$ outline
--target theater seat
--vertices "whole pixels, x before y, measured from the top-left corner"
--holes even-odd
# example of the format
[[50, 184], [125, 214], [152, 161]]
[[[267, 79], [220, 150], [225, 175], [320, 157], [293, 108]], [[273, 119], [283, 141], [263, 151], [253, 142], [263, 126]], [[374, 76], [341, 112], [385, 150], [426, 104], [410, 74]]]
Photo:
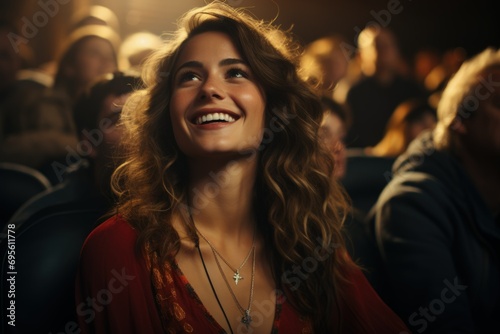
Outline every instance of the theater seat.
[[392, 176], [391, 170], [395, 159], [383, 157], [368, 156], [357, 150], [347, 151], [347, 159], [346, 174], [342, 180], [342, 183], [351, 198], [353, 206], [363, 215], [366, 215], [377, 200], [379, 195], [390, 180]]
[[370, 238], [369, 227], [366, 220], [371, 209], [376, 202], [380, 194], [391, 178], [392, 176], [391, 170], [395, 159], [371, 156], [366, 155], [360, 150], [350, 149], [347, 153], [347, 159], [346, 174], [342, 180], [342, 182], [352, 202], [353, 210], [352, 214], [346, 222], [344, 228], [347, 249], [351, 257], [362, 267], [366, 269], [365, 274], [369, 281], [372, 282], [377, 259], [374, 257], [377, 251], [372, 239]]
[[[74, 287], [80, 250], [86, 237], [90, 232], [101, 220], [103, 210], [97, 209], [82, 209], [80, 202], [70, 205], [56, 206], [44, 211], [45, 215], [37, 218], [16, 232], [16, 259], [15, 269], [17, 273], [15, 283], [16, 327], [12, 327], [7, 324], [9, 320], [7, 308], [10, 301], [7, 297], [8, 283], [6, 242], [2, 246], [2, 268], [1, 283], [2, 289], [1, 317], [3, 333], [66, 333], [68, 328], [76, 327], [76, 317], [74, 295]], [[75, 328], [72, 332], [78, 332]]]
[[3, 227], [12, 215], [21, 205], [34, 196], [51, 187], [49, 180], [41, 173], [36, 170], [29, 167], [13, 163], [0, 163], [0, 178], [1, 182], [0, 187], [0, 227]]

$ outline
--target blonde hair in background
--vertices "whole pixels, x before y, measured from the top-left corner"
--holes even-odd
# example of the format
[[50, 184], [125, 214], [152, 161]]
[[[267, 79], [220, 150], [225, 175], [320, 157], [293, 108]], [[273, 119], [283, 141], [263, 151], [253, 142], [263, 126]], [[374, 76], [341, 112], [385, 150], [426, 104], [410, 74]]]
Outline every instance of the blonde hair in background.
[[500, 51], [490, 47], [484, 50], [472, 58], [464, 62], [448, 83], [441, 96], [437, 108], [438, 123], [434, 132], [434, 141], [437, 148], [442, 149], [450, 149], [454, 122], [460, 122], [472, 116], [476, 109], [482, 94], [478, 94], [476, 87], [480, 84], [480, 75], [489, 68], [496, 66], [500, 66]]

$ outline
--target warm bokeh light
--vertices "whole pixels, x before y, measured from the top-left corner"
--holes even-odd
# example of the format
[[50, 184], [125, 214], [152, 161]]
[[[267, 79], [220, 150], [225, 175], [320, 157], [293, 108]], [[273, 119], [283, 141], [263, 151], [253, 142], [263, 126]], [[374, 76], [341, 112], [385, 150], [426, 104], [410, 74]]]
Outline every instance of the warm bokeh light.
[[[463, 47], [468, 55], [474, 54], [489, 46], [500, 46], [500, 23], [490, 1], [486, 0], [471, 1], [461, 0], [421, 0], [417, 1], [403, 0], [376, 0], [368, 1], [354, 0], [226, 0], [230, 5], [249, 8], [256, 17], [266, 20], [273, 20], [284, 29], [291, 28], [299, 41], [306, 44], [327, 34], [341, 34], [349, 42], [348, 51], [355, 50], [357, 37], [362, 29], [371, 25], [387, 27], [395, 31], [402, 53], [409, 61], [422, 48], [433, 48], [441, 52], [454, 48]], [[175, 29], [175, 25], [179, 17], [191, 8], [201, 6], [211, 0], [58, 0], [50, 1], [21, 0], [0, 2], [0, 16], [13, 19], [20, 29], [26, 29], [26, 22], [33, 24], [35, 16], [40, 22], [40, 27], [35, 27], [36, 36], [29, 38], [29, 45], [40, 59], [34, 62], [39, 65], [55, 55], [55, 50], [69, 32], [78, 17], [93, 8], [95, 18], [99, 17], [118, 29], [122, 38], [140, 31], [147, 31], [157, 34], [167, 33]], [[55, 4], [52, 8], [47, 7], [48, 3]], [[109, 12], [104, 8], [109, 8], [115, 15]]]

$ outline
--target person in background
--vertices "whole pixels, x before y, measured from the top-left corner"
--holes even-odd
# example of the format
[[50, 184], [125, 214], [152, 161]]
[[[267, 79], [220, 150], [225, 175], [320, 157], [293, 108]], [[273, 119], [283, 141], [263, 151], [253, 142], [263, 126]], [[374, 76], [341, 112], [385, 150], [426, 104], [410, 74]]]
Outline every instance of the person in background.
[[461, 47], [454, 47], [456, 48], [451, 48], [445, 51], [441, 58], [440, 63], [435, 66], [428, 74], [425, 79], [424, 84], [425, 88], [430, 95], [429, 99], [430, 105], [437, 106], [442, 93], [448, 82], [451, 78], [458, 70], [463, 62], [467, 59], [467, 53], [465, 49]]
[[384, 136], [380, 142], [373, 147], [369, 147], [365, 149], [367, 154], [376, 156], [397, 158], [400, 155], [405, 152], [410, 143], [422, 132], [428, 130], [433, 130], [436, 124], [436, 110], [428, 104], [425, 100], [419, 99], [410, 99], [400, 104], [395, 110], [388, 122]]
[[376, 286], [383, 299], [405, 320], [412, 331], [419, 333], [489, 333], [498, 327], [497, 316], [500, 311], [500, 175], [500, 50], [488, 48], [464, 63], [448, 83], [442, 94], [437, 110], [438, 120], [435, 130], [419, 136], [395, 163], [392, 179], [380, 196], [371, 219], [373, 233], [372, 240], [377, 245], [381, 263], [376, 272], [379, 276]]
[[283, 31], [223, 2], [216, 1], [190, 11], [181, 18], [175, 37], [149, 59], [144, 68], [145, 89], [132, 97], [134, 103], [126, 105], [122, 119], [124, 126], [124, 161], [113, 174], [113, 186], [119, 198], [117, 214], [93, 230], [83, 246], [76, 286], [77, 306], [118, 282], [115, 274], [121, 275], [122, 283], [110, 300], [90, 318], [83, 308], [78, 322], [83, 333], [154, 333], [165, 332], [232, 333], [240, 332], [325, 333], [399, 333], [407, 329], [374, 292], [357, 266], [349, 259], [342, 241], [341, 227], [347, 205], [338, 184], [332, 177], [334, 161], [317, 137], [323, 113], [318, 96], [298, 74], [295, 43]]
[[426, 93], [408, 72], [408, 67], [400, 53], [396, 37], [390, 29], [369, 26], [360, 33], [358, 39], [358, 56], [360, 60], [362, 75], [360, 79], [351, 86], [347, 94], [346, 102], [352, 115], [352, 123], [346, 140], [351, 147], [363, 148], [374, 145], [382, 139], [387, 123], [395, 108], [404, 101], [410, 98], [425, 98]]
[[331, 95], [333, 90], [335, 90], [340, 81], [347, 75], [349, 59], [347, 54], [342, 50], [342, 43], [345, 43], [345, 39], [339, 35], [328, 35], [317, 39], [307, 45], [306, 46], [300, 60], [300, 65], [302, 70], [306, 71], [306, 80], [310, 81], [312, 84], [317, 85], [322, 95]]
[[118, 57], [121, 70], [134, 71], [140, 74], [142, 66], [145, 60], [149, 56], [163, 44], [161, 37], [148, 31], [140, 31], [132, 34], [126, 37], [120, 47]]
[[121, 29], [120, 25], [120, 21], [117, 15], [110, 8], [100, 5], [92, 5], [89, 7], [84, 7], [84, 10], [76, 11], [72, 19], [73, 23], [71, 29], [73, 31], [79, 28], [90, 25], [102, 25], [110, 27], [113, 31], [119, 34]]
[[320, 138], [326, 146], [328, 150], [332, 155], [335, 164], [333, 177], [336, 179], [342, 179], [346, 171], [346, 156], [344, 139], [348, 128], [348, 116], [345, 108], [329, 97], [324, 96], [320, 98], [323, 109], [323, 117], [320, 125], [319, 134]]
[[6, 117], [9, 112], [9, 109], [15, 109], [18, 98], [13, 96], [19, 95], [19, 89], [17, 85], [17, 74], [21, 71], [23, 62], [19, 52], [16, 53], [10, 42], [8, 35], [13, 32], [17, 32], [14, 25], [8, 21], [0, 19], [0, 102], [0, 144], [3, 139], [6, 125]]
[[141, 88], [141, 81], [139, 77], [121, 72], [113, 72], [100, 77], [85, 90], [75, 105], [73, 114], [79, 137], [79, 150], [67, 152], [71, 159], [70, 163], [54, 161], [50, 166], [61, 181], [57, 186], [29, 201], [16, 212], [9, 222], [19, 228], [33, 216], [39, 216], [48, 210], [53, 211], [55, 206], [61, 209], [65, 206], [77, 204], [82, 208], [100, 208], [103, 215], [111, 208], [115, 201], [110, 185], [111, 175], [115, 168], [116, 160], [119, 156], [117, 147], [122, 139], [122, 128], [120, 121], [122, 107], [135, 89]]
[[92, 26], [85, 26], [74, 31], [67, 43], [66, 48], [58, 62], [58, 69], [52, 87], [45, 89], [33, 102], [11, 112], [6, 117], [9, 121], [9, 125], [4, 132], [5, 139], [0, 148], [0, 161], [20, 163], [36, 169], [46, 175], [53, 184], [60, 183], [59, 179], [51, 166], [54, 161], [64, 162], [69, 150], [77, 150], [78, 139], [72, 113], [73, 105], [89, 84], [104, 74], [115, 71], [117, 67], [116, 49], [119, 44], [119, 36], [110, 28], [102, 24]]
[[[348, 114], [343, 106], [335, 102], [332, 98], [323, 96], [321, 99], [321, 103], [323, 110], [323, 116], [319, 130], [319, 138], [325, 144], [328, 151], [330, 152], [335, 163], [332, 178], [345, 186], [342, 182], [347, 173], [347, 155], [344, 140], [349, 125]], [[356, 205], [352, 198], [350, 198], [350, 207], [349, 213], [342, 227], [343, 234], [346, 241], [346, 248], [350, 256], [358, 263], [367, 251], [374, 250], [365, 246], [368, 240], [363, 224], [364, 214]], [[350, 197], [349, 189], [345, 188], [346, 194]]]
[[89, 167], [90, 184], [105, 200], [110, 207], [115, 201], [115, 197], [111, 189], [111, 175], [119, 163], [119, 146], [123, 138], [123, 128], [121, 124], [121, 116], [123, 107], [133, 92], [142, 88], [142, 80], [134, 73], [118, 71], [103, 75], [91, 85], [78, 101], [73, 111], [74, 118], [80, 141], [86, 144], [90, 149], [87, 153], [87, 160], [89, 160]]
[[85, 25], [72, 32], [58, 62], [57, 71], [55, 75], [53, 87], [54, 92], [67, 98], [73, 103], [90, 83], [102, 75], [115, 71], [118, 67], [117, 55], [120, 44], [120, 39], [117, 33], [111, 28], [105, 25]]
[[[418, 49], [413, 58], [413, 75], [415, 79], [420, 85], [423, 89], [428, 90], [426, 86], [425, 82], [428, 76], [435, 68], [441, 64], [442, 58], [441, 52], [433, 48], [429, 47], [423, 47]], [[431, 91], [428, 92], [431, 93]]]

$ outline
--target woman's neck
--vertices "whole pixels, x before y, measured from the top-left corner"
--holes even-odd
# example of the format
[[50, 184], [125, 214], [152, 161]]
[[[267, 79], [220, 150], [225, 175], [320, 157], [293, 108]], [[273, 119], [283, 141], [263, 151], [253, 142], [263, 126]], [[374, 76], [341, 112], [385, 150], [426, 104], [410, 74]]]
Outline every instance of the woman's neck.
[[205, 162], [190, 162], [189, 205], [192, 217], [198, 230], [204, 234], [215, 235], [222, 239], [229, 237], [233, 239], [246, 238], [255, 231], [255, 222], [253, 208], [253, 192], [256, 174], [256, 159], [249, 160], [245, 159], [209, 163]]

